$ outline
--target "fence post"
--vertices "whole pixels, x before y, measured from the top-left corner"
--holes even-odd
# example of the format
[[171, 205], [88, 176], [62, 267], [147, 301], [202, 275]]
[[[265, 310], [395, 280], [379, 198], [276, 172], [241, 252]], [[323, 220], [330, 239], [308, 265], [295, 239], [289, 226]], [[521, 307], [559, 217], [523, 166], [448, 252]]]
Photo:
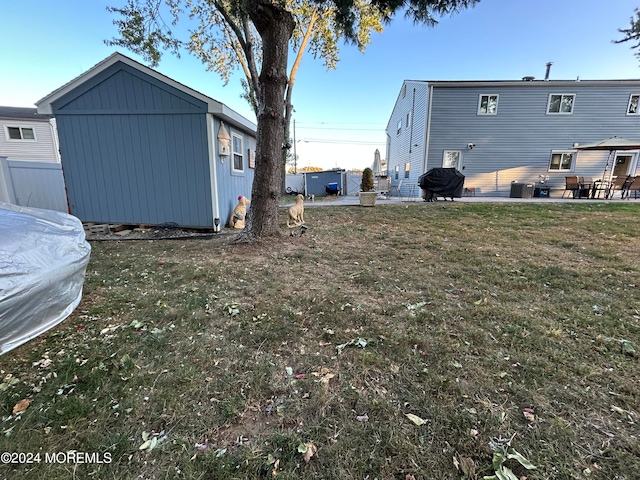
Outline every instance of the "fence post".
[[16, 202], [15, 194], [11, 177], [9, 169], [7, 157], [0, 156], [0, 201], [8, 203], [15, 204]]

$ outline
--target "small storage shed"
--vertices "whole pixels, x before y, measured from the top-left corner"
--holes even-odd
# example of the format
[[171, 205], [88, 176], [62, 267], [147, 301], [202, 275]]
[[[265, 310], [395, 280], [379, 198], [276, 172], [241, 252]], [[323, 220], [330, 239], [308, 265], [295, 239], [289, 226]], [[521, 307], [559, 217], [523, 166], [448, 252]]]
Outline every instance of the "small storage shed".
[[[159, 73], [119, 53], [115, 53], [89, 70], [36, 103], [38, 113], [54, 115], [57, 123], [61, 155], [70, 213], [86, 222], [129, 224], [176, 224], [183, 227], [214, 228], [225, 225], [239, 195], [250, 196], [253, 179], [256, 125], [219, 102]], [[230, 141], [218, 141], [218, 133], [222, 130], [229, 134]]]
[[318, 197], [327, 195], [325, 187], [331, 184], [337, 184], [338, 189], [342, 192], [344, 192], [344, 187], [342, 178], [343, 176], [344, 170], [337, 169], [336, 170], [317, 172], [305, 172], [305, 180], [306, 194], [311, 195], [318, 196]]

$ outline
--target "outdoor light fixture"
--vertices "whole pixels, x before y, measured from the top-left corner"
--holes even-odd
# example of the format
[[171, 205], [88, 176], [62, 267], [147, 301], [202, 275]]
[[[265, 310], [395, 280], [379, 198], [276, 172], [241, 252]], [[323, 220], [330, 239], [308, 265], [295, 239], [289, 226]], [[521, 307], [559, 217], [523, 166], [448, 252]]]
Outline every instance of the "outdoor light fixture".
[[468, 143], [468, 145], [467, 146], [469, 150], [472, 150], [475, 146], [475, 144], [473, 143]]

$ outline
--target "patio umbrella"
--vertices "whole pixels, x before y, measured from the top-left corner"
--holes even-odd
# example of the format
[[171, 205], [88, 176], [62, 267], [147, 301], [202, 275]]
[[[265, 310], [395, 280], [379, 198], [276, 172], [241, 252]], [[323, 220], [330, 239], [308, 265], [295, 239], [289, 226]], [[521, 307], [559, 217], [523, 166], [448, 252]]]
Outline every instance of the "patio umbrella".
[[382, 171], [382, 166], [381, 162], [380, 153], [378, 149], [376, 149], [374, 155], [374, 160], [373, 164], [372, 169], [374, 176], [381, 176], [383, 172]]
[[[609, 153], [603, 174], [603, 180], [611, 163], [611, 160], [615, 151], [622, 150], [631, 150], [640, 149], [640, 141], [621, 138], [615, 136], [608, 139], [581, 145], [575, 145], [575, 150], [594, 150], [609, 151]], [[610, 177], [612, 174], [614, 169], [611, 169]]]

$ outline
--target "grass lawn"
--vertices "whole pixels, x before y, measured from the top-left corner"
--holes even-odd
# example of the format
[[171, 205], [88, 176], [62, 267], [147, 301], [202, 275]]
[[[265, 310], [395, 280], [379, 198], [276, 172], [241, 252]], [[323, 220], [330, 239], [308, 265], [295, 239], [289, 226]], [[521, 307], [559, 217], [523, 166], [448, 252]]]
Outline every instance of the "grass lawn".
[[309, 228], [303, 236], [290, 236], [257, 245], [235, 245], [230, 239], [94, 242], [81, 306], [57, 328], [0, 357], [0, 451], [15, 453], [0, 464], [0, 479], [397, 479], [401, 480], [494, 478], [634, 480], [640, 477], [640, 205], [635, 203], [485, 204], [438, 202], [426, 204], [310, 208], [304, 213]]

